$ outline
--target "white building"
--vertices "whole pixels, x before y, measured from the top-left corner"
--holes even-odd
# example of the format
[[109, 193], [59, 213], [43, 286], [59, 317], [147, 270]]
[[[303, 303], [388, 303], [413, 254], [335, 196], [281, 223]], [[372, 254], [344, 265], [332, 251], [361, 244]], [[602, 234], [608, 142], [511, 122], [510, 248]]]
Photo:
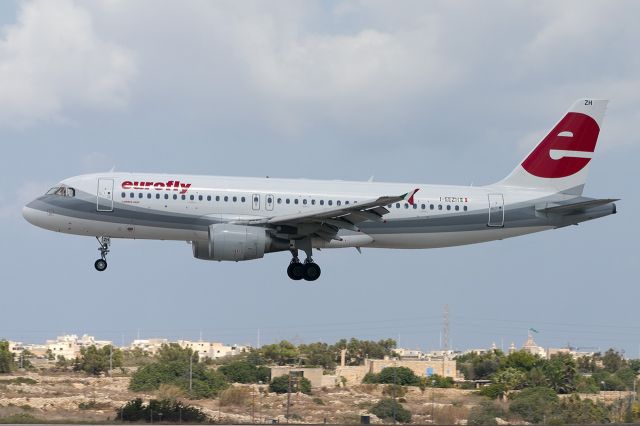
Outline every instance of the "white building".
[[161, 347], [169, 343], [168, 339], [160, 338], [153, 338], [149, 339], [138, 339], [134, 340], [130, 346], [130, 350], [140, 349], [152, 356], [156, 354]]
[[228, 356], [236, 355], [248, 350], [247, 346], [236, 345], [228, 346], [218, 342], [194, 341], [182, 340], [178, 340], [178, 344], [183, 348], [189, 348], [198, 354], [199, 360], [210, 359], [216, 359]]
[[86, 348], [90, 346], [95, 346], [98, 348], [112, 344], [111, 341], [96, 340], [93, 336], [86, 335], [86, 334], [79, 338], [76, 334], [71, 335], [58, 336], [55, 340], [46, 340], [46, 349], [51, 351], [55, 358], [62, 356], [66, 359], [73, 359], [80, 355], [81, 348]]

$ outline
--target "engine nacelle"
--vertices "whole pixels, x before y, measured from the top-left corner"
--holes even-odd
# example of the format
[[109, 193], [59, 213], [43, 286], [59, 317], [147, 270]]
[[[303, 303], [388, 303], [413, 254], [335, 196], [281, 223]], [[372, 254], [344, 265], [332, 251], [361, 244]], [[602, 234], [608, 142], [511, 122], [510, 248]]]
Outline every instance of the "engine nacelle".
[[240, 261], [256, 259], [264, 257], [265, 250], [269, 241], [269, 239], [264, 228], [248, 226], [224, 224], [218, 224], [209, 226], [209, 241], [192, 241], [193, 257], [204, 260], [233, 261]]

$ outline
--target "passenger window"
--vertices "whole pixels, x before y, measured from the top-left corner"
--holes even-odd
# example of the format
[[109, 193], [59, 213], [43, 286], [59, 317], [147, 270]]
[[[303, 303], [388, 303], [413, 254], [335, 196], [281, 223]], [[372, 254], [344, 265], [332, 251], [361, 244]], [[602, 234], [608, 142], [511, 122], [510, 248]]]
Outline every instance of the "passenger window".
[[158, 193], [156, 193], [156, 199], [160, 199], [160, 194]]
[[314, 199], [312, 199], [311, 202], [312, 205], [315, 205], [316, 204], [316, 200]]
[[424, 204], [422, 204], [421, 207], [422, 210], [425, 210], [426, 209], [426, 205]]
[[199, 195], [198, 198], [199, 201], [203, 201], [203, 196], [201, 195]]
[[455, 211], [459, 211], [459, 207], [457, 204], [455, 207]]
[[211, 201], [212, 198], [209, 194], [207, 197], [207, 201]]
[[242, 197], [241, 198], [241, 202], [244, 203], [245, 203], [246, 199], [244, 196]]
[[418, 205], [417, 204], [413, 204], [413, 208], [416, 209], [417, 209]]
[[465, 206], [463, 206], [463, 210], [466, 211], [468, 210], [468, 208], [465, 204]]
[[181, 197], [182, 200], [185, 200], [186, 199], [186, 195], [183, 194]]
[[281, 204], [282, 202], [282, 198], [278, 198], [277, 201], [278, 204]]
[[332, 200], [329, 200], [328, 203], [329, 206], [332, 206], [333, 202]]
[[259, 199], [257, 196], [253, 198], [253, 202], [256, 203], [260, 202], [259, 201]]
[[442, 210], [442, 205], [438, 205], [438, 210]]
[[169, 197], [169, 195], [167, 194], [166, 195], [165, 193], [164, 198], [166, 201]]
[[237, 202], [237, 197], [235, 196], [233, 196], [232, 200], [233, 202]]
[[307, 199], [304, 199], [303, 202], [304, 205], [307, 205]]
[[400, 203], [396, 203], [396, 208], [400, 208]]
[[227, 202], [228, 202], [229, 197], [228, 196], [224, 196], [224, 201]]
[[286, 204], [290, 204], [290, 200], [288, 197], [286, 200]]
[[296, 198], [295, 200], [294, 198], [294, 204], [296, 204], [296, 206], [299, 202], [300, 201]]
[[138, 196], [139, 199], [143, 198], [143, 194], [141, 193], [139, 193]]
[[151, 193], [147, 193], [147, 198], [149, 199], [153, 198], [152, 197]]
[[173, 199], [176, 200], [177, 200], [177, 195], [175, 194], [173, 194]]
[[134, 194], [132, 191], [130, 194], [130, 198], [134, 198]]
[[190, 195], [190, 200], [192, 200], [193, 201], [195, 197], [193, 196], [195, 195]]
[[405, 209], [408, 209], [409, 205], [410, 204], [406, 203], [404, 205]]
[[220, 201], [220, 196], [216, 196], [215, 199], [216, 201]]
[[345, 205], [349, 205], [349, 201], [347, 201], [349, 200], [345, 201]]
[[336, 203], [337, 206], [341, 206], [341, 201], [339, 200], [337, 200]]
[[270, 204], [274, 203], [273, 202], [273, 201], [272, 197], [268, 197], [267, 199], [267, 203]]
[[122, 198], [125, 198], [126, 197], [126, 193], [124, 192], [122, 192], [121, 195]]
[[451, 210], [451, 205], [447, 205], [447, 210]]

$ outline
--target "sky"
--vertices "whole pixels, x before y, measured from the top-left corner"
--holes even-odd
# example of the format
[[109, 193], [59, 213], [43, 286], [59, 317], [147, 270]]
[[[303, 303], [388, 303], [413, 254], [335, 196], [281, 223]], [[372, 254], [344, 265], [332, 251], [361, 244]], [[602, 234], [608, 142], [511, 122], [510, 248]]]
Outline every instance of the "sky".
[[[64, 333], [89, 334], [121, 344], [138, 337], [199, 338], [233, 344], [265, 344], [285, 339], [299, 343], [355, 337], [365, 339], [395, 338], [403, 348], [439, 349], [445, 304], [450, 308], [450, 341], [455, 349], [523, 345], [529, 328], [537, 329], [536, 342], [546, 347], [616, 348], [630, 357], [640, 357], [638, 221], [638, 170], [640, 110], [639, 2], [632, 1], [400, 1], [95, 1], [54, 0], [0, 2], [0, 167], [3, 184], [0, 189], [0, 338], [37, 343]], [[480, 245], [428, 250], [324, 250], [313, 257], [322, 267], [322, 277], [314, 283], [290, 281], [285, 274], [289, 253], [268, 254], [264, 259], [241, 263], [208, 262], [194, 259], [186, 242], [114, 240], [106, 273], [94, 271], [98, 243], [90, 238], [53, 233], [31, 226], [21, 217], [21, 207], [64, 178], [88, 172], [119, 171], [358, 180], [467, 185], [489, 184], [505, 177], [576, 99], [586, 97], [611, 99], [584, 195], [618, 199], [618, 214], [576, 226]]]

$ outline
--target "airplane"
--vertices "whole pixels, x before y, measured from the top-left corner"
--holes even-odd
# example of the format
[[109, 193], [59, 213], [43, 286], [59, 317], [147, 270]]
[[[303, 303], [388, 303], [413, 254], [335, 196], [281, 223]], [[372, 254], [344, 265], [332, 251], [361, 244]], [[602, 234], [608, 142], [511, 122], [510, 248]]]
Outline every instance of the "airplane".
[[[168, 240], [181, 240], [191, 243], [193, 256], [199, 260], [242, 261], [263, 258], [266, 253], [289, 251], [292, 257], [286, 271], [290, 279], [313, 281], [321, 276], [321, 269], [313, 259], [313, 249], [352, 248], [426, 249], [486, 242], [564, 227], [617, 213], [615, 199], [596, 199], [582, 196], [608, 100], [580, 99], [507, 177], [496, 183], [484, 186], [449, 186], [374, 182], [206, 176], [115, 172], [81, 175], [66, 179], [23, 207], [23, 216], [29, 223], [52, 231], [94, 237], [98, 239], [100, 258], [93, 264], [97, 271], [105, 271], [112, 238]], [[307, 256], [303, 263], [299, 257], [299, 250]]]

